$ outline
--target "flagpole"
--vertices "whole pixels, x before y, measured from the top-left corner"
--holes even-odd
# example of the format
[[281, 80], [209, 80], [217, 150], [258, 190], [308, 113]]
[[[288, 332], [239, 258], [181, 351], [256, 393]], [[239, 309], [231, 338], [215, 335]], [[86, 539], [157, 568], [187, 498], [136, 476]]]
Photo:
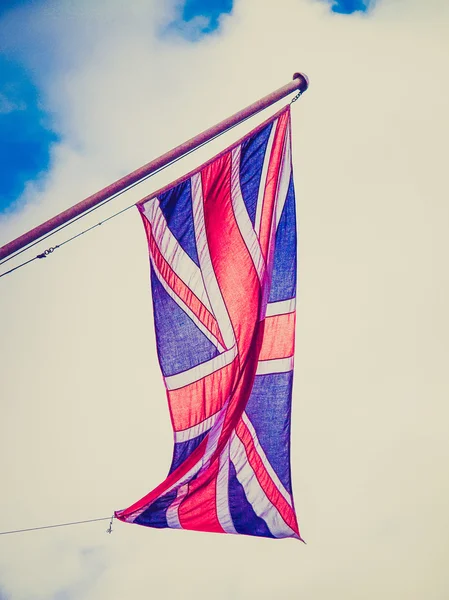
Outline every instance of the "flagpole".
[[303, 92], [308, 88], [308, 79], [304, 74], [294, 73], [292, 81], [233, 115], [146, 164], [48, 220], [8, 243], [0, 248], [0, 260], [4, 259], [79, 216], [116, 194], [122, 191], [175, 160], [190, 152], [240, 122], [268, 107], [296, 90]]

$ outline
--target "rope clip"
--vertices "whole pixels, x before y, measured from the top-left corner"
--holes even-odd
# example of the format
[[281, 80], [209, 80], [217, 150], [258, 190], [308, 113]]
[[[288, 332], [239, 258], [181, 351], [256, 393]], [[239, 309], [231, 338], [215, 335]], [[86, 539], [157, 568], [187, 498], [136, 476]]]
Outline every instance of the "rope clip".
[[105, 531], [109, 534], [111, 534], [113, 530], [112, 528], [114, 516], [114, 514], [113, 514], [110, 521], [108, 529]]
[[36, 258], [42, 259], [47, 257], [50, 254], [54, 252], [54, 250], [58, 248], [58, 246], [54, 246], [56, 247], [51, 247], [47, 249], [42, 253], [38, 255], [37, 256]]

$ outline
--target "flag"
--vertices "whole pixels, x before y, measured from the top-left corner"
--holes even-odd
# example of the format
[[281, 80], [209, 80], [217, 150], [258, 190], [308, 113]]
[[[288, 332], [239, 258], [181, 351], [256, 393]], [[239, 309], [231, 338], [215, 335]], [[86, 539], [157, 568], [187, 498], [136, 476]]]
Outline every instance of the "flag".
[[173, 459], [167, 478], [146, 496], [128, 508], [114, 513], [119, 520], [151, 527], [252, 535], [275, 538], [300, 537], [292, 493], [290, 462], [290, 435], [296, 296], [296, 225], [294, 187], [292, 174], [290, 108], [286, 107], [247, 136], [192, 173], [138, 204], [148, 241], [155, 328], [159, 361], [166, 388], [174, 439]]

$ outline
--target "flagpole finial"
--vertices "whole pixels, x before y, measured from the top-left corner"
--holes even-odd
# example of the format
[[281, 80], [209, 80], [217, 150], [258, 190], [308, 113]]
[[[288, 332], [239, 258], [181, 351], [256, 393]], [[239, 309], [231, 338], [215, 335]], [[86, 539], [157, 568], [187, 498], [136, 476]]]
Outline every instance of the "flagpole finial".
[[293, 80], [297, 79], [301, 80], [300, 81], [298, 85], [298, 89], [303, 93], [307, 90], [309, 85], [309, 80], [308, 78], [305, 74], [297, 72], [293, 74]]

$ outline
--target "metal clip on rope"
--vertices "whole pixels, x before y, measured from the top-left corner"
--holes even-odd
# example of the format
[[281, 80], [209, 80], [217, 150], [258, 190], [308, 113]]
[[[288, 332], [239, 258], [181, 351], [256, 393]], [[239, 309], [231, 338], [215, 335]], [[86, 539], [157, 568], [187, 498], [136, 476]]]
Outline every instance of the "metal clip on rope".
[[108, 529], [105, 531], [109, 534], [111, 534], [113, 530], [112, 528], [114, 516], [114, 514], [113, 514], [110, 521]]
[[55, 251], [59, 246], [54, 246], [56, 247], [51, 247], [47, 249], [42, 253], [36, 256], [36, 258], [42, 259], [47, 257], [47, 256]]

